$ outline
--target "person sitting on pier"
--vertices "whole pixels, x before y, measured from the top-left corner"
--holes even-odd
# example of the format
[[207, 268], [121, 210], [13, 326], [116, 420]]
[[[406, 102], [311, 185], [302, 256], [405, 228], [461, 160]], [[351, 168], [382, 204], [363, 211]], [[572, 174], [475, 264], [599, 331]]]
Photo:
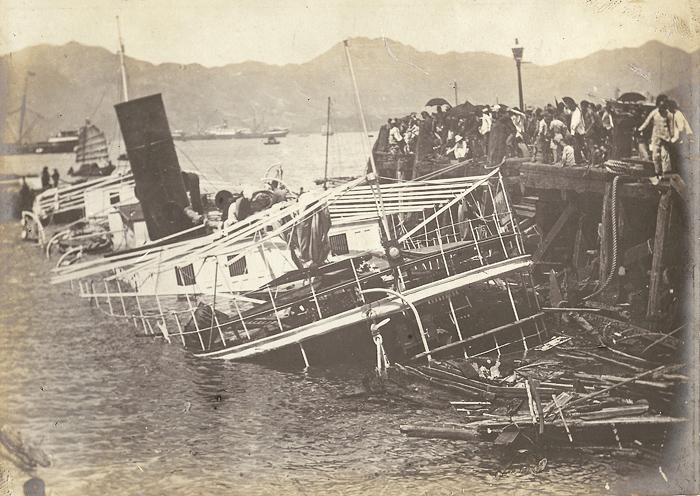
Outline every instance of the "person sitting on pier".
[[570, 135], [566, 135], [562, 141], [563, 147], [561, 155], [561, 163], [562, 167], [572, 167], [576, 166], [575, 153], [574, 147], [572, 145], [573, 139]]
[[669, 121], [669, 113], [667, 109], [668, 97], [663, 94], [659, 94], [656, 99], [656, 108], [652, 110], [638, 130], [641, 133], [653, 122], [651, 145], [652, 160], [654, 165], [657, 178], [663, 174], [670, 174], [672, 170], [669, 152], [669, 147], [671, 136]]
[[553, 163], [557, 163], [561, 162], [561, 151], [563, 147], [563, 140], [565, 136], [569, 135], [567, 126], [563, 121], [555, 117], [554, 117], [550, 124], [549, 133], [552, 138], [551, 141], [550, 148], [552, 152]]

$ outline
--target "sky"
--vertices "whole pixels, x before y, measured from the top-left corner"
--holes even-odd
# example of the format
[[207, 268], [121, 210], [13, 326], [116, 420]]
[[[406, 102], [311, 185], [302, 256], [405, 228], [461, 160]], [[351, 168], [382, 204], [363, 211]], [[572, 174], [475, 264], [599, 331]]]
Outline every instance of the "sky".
[[252, 60], [271, 64], [304, 63], [323, 53], [344, 39], [353, 37], [386, 38], [434, 53], [481, 51], [510, 56], [515, 37], [525, 49], [525, 60], [540, 65], [583, 57], [598, 50], [639, 46], [652, 39], [692, 52], [700, 48], [700, 3], [696, 0], [318, 0], [0, 0], [0, 53], [5, 54], [38, 44], [60, 45], [73, 41], [86, 45], [101, 46], [113, 52], [118, 50], [117, 15], [127, 55], [156, 64], [170, 62], [183, 64], [196, 63], [211, 67]]

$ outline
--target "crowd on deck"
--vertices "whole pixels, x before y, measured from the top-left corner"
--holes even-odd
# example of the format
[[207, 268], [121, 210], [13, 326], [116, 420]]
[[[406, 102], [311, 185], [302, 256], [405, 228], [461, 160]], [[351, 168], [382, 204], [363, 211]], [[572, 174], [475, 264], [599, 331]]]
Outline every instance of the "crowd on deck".
[[388, 153], [395, 155], [415, 153], [421, 131], [428, 133], [421, 143], [421, 154], [443, 156], [451, 159], [476, 158], [485, 157], [489, 165], [497, 165], [508, 157], [521, 157], [529, 155], [533, 161], [570, 167], [585, 165], [598, 165], [610, 158], [617, 114], [623, 113], [631, 117], [635, 130], [631, 136], [632, 146], [643, 160], [653, 160], [658, 175], [671, 171], [673, 159], [673, 144], [677, 142], [682, 132], [692, 134], [687, 121], [675, 102], [664, 95], [658, 95], [656, 109], [649, 112], [649, 106], [638, 102], [621, 105], [608, 101], [604, 106], [584, 100], [579, 103], [568, 97], [542, 108], [522, 110], [516, 107], [463, 104], [453, 108], [448, 105], [436, 106], [434, 113], [423, 111], [420, 116], [415, 112], [402, 118], [389, 119]]

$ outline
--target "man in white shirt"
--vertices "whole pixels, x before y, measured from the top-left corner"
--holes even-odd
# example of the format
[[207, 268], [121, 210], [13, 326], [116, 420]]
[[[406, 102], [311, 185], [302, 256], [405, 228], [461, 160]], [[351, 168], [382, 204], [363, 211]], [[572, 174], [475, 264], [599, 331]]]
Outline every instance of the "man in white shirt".
[[650, 112], [643, 124], [637, 129], [640, 133], [653, 122], [651, 142], [652, 159], [654, 163], [656, 175], [659, 176], [663, 174], [671, 173], [672, 169], [669, 151], [671, 136], [670, 123], [669, 125], [670, 118], [667, 105], [668, 99], [666, 95], [662, 94], [656, 98], [656, 108]]
[[572, 100], [570, 100], [568, 106], [571, 112], [571, 119], [570, 132], [573, 138], [573, 144], [574, 152], [577, 164], [582, 164], [584, 161], [583, 152], [585, 128], [585, 123], [584, 123], [580, 107]]

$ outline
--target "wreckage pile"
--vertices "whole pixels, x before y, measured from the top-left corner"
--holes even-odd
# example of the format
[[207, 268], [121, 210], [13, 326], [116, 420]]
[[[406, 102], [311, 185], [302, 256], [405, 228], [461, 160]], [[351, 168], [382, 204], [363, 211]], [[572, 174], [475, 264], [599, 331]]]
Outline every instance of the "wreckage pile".
[[[678, 341], [670, 336], [659, 341], [654, 333], [643, 333], [637, 328], [611, 330], [610, 322], [584, 334], [563, 322], [559, 326], [567, 334], [557, 334], [547, 342], [524, 353], [500, 356], [494, 359], [478, 357], [452, 359], [443, 361], [431, 360], [428, 365], [396, 365], [397, 370], [407, 376], [420, 379], [435, 387], [451, 392], [456, 396], [450, 403], [464, 419], [462, 423], [449, 425], [432, 423], [401, 426], [401, 431], [410, 436], [456, 439], [472, 439], [480, 437], [497, 445], [539, 445], [565, 444], [573, 446], [611, 445], [621, 449], [625, 447], [640, 448], [663, 443], [665, 431], [670, 425], [688, 420], [672, 416], [675, 406], [673, 401], [680, 386], [687, 377], [679, 374], [685, 365], [668, 362]], [[579, 325], [581, 320], [587, 322], [580, 314], [571, 312], [568, 319]], [[638, 349], [645, 342], [652, 342], [636, 355], [628, 352], [631, 348]]]

